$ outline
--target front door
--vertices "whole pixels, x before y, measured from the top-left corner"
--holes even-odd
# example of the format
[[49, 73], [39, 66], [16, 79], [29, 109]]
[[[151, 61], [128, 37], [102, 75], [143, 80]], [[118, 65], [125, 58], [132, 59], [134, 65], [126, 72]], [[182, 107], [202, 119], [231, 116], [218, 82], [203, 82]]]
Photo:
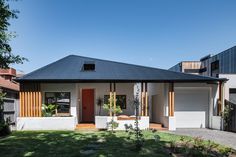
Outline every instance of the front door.
[[82, 122], [94, 122], [94, 89], [83, 89], [82, 92]]

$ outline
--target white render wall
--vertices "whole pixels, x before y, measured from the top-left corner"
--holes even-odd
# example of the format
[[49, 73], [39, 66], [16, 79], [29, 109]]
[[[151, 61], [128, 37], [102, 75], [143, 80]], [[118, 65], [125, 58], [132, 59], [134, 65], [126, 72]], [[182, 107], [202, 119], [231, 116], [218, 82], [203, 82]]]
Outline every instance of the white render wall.
[[70, 106], [71, 104], [70, 110], [70, 114], [75, 117], [77, 117], [77, 103], [78, 105], [77, 98], [78, 100], [77, 96], [76, 83], [41, 83], [41, 87], [42, 97], [43, 98], [42, 102], [44, 103], [45, 99], [45, 92], [70, 92], [71, 100]]
[[164, 127], [168, 127], [169, 126], [168, 109], [168, 105], [167, 88], [168, 84], [164, 83], [148, 83], [148, 89], [149, 101], [149, 113], [151, 121], [151, 122], [160, 123], [164, 125]]
[[[94, 103], [95, 111], [95, 115], [99, 115], [99, 108], [97, 104], [97, 100], [99, 97], [103, 99], [104, 97], [104, 95], [109, 95], [110, 89], [110, 83], [77, 83], [78, 97], [78, 101], [79, 107], [78, 106], [79, 119], [79, 123], [82, 119], [82, 89], [95, 89], [95, 101], [94, 99], [95, 105]], [[116, 94], [119, 95], [126, 95], [126, 109], [123, 109], [121, 114], [130, 115], [134, 115], [134, 106], [131, 105], [131, 103], [134, 98], [134, 87], [135, 83], [116, 83]], [[103, 116], [109, 115], [108, 114], [101, 106], [101, 111], [100, 115]]]
[[21, 131], [24, 130], [74, 130], [76, 126], [77, 122], [76, 121], [76, 117], [18, 117], [17, 120], [17, 130]]
[[219, 77], [222, 78], [227, 78], [228, 80], [225, 84], [225, 94], [224, 92], [225, 96], [224, 94], [225, 99], [229, 100], [229, 89], [232, 88], [236, 88], [236, 74], [219, 74]]
[[[112, 117], [108, 116], [96, 116], [95, 119], [95, 124], [96, 128], [101, 129], [108, 129], [107, 123], [109, 123], [112, 119]], [[113, 117], [113, 120], [118, 123], [118, 127], [114, 130], [126, 130], [126, 125], [129, 126], [131, 125], [134, 129], [135, 125], [135, 120], [117, 120], [117, 117]], [[139, 124], [139, 128], [143, 130], [148, 129], [149, 127], [149, 117], [142, 116], [142, 118], [141, 116], [139, 121], [138, 119]]]

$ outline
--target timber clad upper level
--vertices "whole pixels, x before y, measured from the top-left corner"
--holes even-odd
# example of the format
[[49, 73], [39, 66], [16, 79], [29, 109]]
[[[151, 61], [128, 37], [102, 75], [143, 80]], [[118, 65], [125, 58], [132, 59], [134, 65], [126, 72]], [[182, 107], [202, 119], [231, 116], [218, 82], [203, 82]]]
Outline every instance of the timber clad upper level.
[[[41, 68], [28, 74], [17, 80], [17, 81], [22, 82], [105, 82], [109, 81], [124, 82], [137, 82], [141, 81], [152, 82], [210, 82], [221, 81], [222, 79], [194, 75], [176, 72], [155, 68], [129, 64], [92, 58], [85, 57], [73, 55], [68, 56], [48, 65]], [[85, 63], [93, 63], [95, 67], [89, 67], [95, 69], [91, 70], [82, 70]]]

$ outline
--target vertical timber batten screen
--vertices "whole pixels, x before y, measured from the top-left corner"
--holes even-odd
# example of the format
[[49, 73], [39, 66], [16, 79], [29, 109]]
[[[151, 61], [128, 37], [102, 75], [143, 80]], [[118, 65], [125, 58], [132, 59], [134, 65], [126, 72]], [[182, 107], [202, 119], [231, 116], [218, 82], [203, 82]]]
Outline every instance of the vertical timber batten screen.
[[175, 109], [174, 104], [174, 83], [169, 83], [169, 88], [168, 97], [168, 101], [169, 113], [169, 117], [173, 117], [174, 115], [174, 107]]
[[41, 111], [42, 105], [42, 98], [41, 94], [40, 85], [39, 83], [25, 83], [20, 85], [20, 117], [41, 117], [42, 115]]

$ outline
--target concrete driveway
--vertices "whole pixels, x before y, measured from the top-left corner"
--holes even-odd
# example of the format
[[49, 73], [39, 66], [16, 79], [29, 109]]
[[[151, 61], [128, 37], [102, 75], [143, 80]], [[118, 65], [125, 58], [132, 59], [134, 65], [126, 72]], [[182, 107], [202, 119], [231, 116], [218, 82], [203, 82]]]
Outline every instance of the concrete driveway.
[[195, 137], [200, 137], [204, 139], [214, 141], [216, 143], [230, 147], [236, 150], [236, 133], [221, 131], [217, 130], [203, 129], [178, 129], [175, 131], [170, 131], [170, 133], [181, 135], [183, 135]]

